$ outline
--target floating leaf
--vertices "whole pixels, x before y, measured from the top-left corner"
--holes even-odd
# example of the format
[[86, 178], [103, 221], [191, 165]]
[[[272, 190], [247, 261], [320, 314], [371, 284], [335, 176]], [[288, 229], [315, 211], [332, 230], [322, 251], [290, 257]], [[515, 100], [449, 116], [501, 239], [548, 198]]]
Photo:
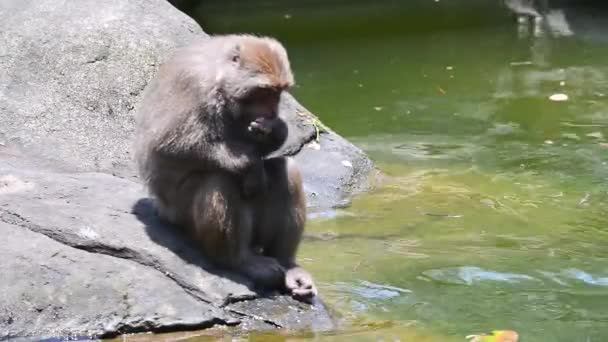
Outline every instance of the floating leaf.
[[497, 330], [492, 332], [490, 335], [471, 335], [465, 337], [471, 340], [468, 342], [518, 342], [518, 336], [517, 332], [508, 330]]

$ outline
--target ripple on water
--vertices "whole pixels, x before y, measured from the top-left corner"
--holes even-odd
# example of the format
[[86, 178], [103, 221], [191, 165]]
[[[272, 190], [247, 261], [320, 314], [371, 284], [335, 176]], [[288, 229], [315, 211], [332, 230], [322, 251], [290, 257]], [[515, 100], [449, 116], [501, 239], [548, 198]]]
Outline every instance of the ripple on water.
[[393, 286], [373, 283], [368, 281], [359, 281], [358, 285], [342, 282], [336, 283], [335, 288], [340, 291], [346, 292], [352, 294], [368, 299], [377, 299], [381, 300], [386, 299], [391, 299], [413, 292], [410, 290]]
[[485, 281], [504, 282], [512, 284], [519, 283], [523, 281], [538, 281], [538, 279], [527, 275], [511, 273], [503, 273], [489, 270], [485, 270], [478, 267], [470, 266], [464, 266], [460, 267], [437, 269], [430, 270], [423, 272], [423, 275], [433, 280], [444, 283], [462, 285], [474, 285], [472, 284]]
[[590, 273], [575, 268], [571, 268], [562, 271], [558, 273], [542, 271], [540, 273], [546, 277], [560, 285], [565, 286], [573, 286], [571, 280], [578, 281], [582, 281], [584, 284], [596, 286], [600, 286], [604, 287], [608, 286], [608, 277], [596, 276]]

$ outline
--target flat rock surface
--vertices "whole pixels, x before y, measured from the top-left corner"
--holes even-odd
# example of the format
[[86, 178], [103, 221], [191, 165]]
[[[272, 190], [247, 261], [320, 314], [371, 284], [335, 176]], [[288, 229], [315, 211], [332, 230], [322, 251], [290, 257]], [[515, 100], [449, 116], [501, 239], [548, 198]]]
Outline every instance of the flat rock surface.
[[[332, 329], [332, 321], [320, 301], [307, 305], [282, 296], [260, 297], [250, 289], [251, 284], [245, 279], [210, 268], [197, 250], [171, 228], [159, 222], [134, 171], [131, 153], [134, 117], [141, 93], [163, 60], [177, 47], [205, 34], [196, 23], [164, 0], [2, 0], [0, 4], [0, 232], [3, 236], [0, 245], [0, 340], [20, 336], [116, 335], [124, 332], [196, 329], [219, 325], [248, 330], [276, 328], [322, 330]], [[311, 211], [324, 211], [343, 204], [354, 191], [364, 188], [373, 165], [361, 151], [331, 131], [320, 129], [317, 119], [287, 93], [282, 102], [280, 115], [288, 122], [290, 135], [279, 154], [294, 155], [302, 170]]]
[[176, 330], [242, 324], [246, 327], [326, 330], [332, 327], [332, 321], [320, 301], [311, 306], [283, 296], [260, 298], [251, 290], [248, 280], [210, 268], [197, 251], [169, 226], [159, 224], [140, 184], [101, 173], [60, 173], [29, 171], [0, 166], [0, 234], [5, 237], [0, 240], [0, 249], [2, 282], [0, 288], [0, 339], [17, 336], [111, 335], [122, 332]]

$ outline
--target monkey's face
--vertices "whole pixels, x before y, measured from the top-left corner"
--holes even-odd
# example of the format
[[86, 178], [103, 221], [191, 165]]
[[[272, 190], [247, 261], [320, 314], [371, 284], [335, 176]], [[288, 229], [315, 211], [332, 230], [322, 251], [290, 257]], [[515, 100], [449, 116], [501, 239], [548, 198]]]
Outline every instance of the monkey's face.
[[276, 41], [265, 38], [259, 38], [247, 36], [240, 38], [236, 44], [228, 49], [226, 56], [227, 63], [221, 73], [223, 93], [227, 98], [230, 112], [234, 118], [250, 131], [269, 133], [268, 129], [276, 124], [278, 117], [279, 105], [282, 92], [293, 86], [294, 81], [285, 49]]
[[282, 89], [274, 87], [255, 87], [248, 91], [245, 95], [239, 102], [240, 115], [243, 120], [248, 123], [255, 121], [272, 120], [276, 119], [278, 116], [278, 110]]

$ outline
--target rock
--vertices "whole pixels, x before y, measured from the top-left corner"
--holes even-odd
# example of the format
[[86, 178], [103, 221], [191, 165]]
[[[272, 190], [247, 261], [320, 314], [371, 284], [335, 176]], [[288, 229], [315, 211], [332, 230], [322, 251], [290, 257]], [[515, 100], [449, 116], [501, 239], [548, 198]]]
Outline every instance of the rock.
[[[0, 340], [13, 337], [92, 336], [111, 336], [127, 332], [195, 329], [213, 326], [234, 326], [238, 329], [273, 329], [277, 327], [322, 331], [333, 328], [332, 320], [319, 299], [311, 306], [277, 295], [259, 297], [246, 279], [210, 268], [197, 250], [170, 227], [159, 223], [136, 176], [130, 152], [135, 111], [142, 91], [160, 64], [174, 48], [204, 34], [195, 22], [163, 0], [5, 0], [0, 3], [0, 232], [5, 238], [0, 241], [0, 273], [5, 281], [0, 284]], [[320, 211], [344, 204], [351, 194], [364, 188], [373, 165], [361, 151], [325, 127], [290, 95], [285, 95], [280, 114], [289, 123], [290, 135], [279, 154], [295, 156], [302, 168], [312, 211]], [[304, 147], [318, 137], [317, 150]]]
[[[304, 185], [307, 195], [307, 202], [310, 213], [318, 213], [332, 207], [343, 207], [348, 205], [352, 194], [367, 189], [368, 179], [373, 168], [373, 164], [359, 149], [349, 148], [349, 143], [339, 136], [331, 134], [321, 134], [320, 139], [320, 150], [305, 147], [295, 158], [300, 166], [304, 175]], [[344, 193], [342, 189], [350, 189]]]
[[130, 151], [134, 119], [133, 112], [142, 91], [158, 66], [171, 50], [202, 33], [196, 24], [165, 1], [126, 0], [40, 1], [5, 0], [0, 3], [0, 113], [0, 139], [29, 155], [48, 160], [75, 171], [97, 171], [133, 175]]
[[143, 331], [160, 331], [203, 328], [219, 325], [251, 327], [257, 329], [284, 327], [291, 329], [326, 330], [332, 328], [332, 321], [320, 300], [311, 306], [283, 296], [260, 297], [250, 289], [251, 284], [247, 279], [211, 268], [196, 249], [170, 227], [160, 223], [145, 196], [141, 184], [102, 173], [58, 173], [17, 169], [0, 164], [0, 233], [4, 238], [0, 240], [0, 273], [5, 280], [0, 287], [0, 339], [21, 336], [110, 336], [120, 333]]
[[[158, 67], [174, 48], [187, 43], [197, 36], [205, 34], [195, 22], [163, 0], [102, 0], [62, 1], [44, 0], [38, 1], [4, 0], [0, 5], [0, 145], [12, 149], [12, 153], [26, 155], [37, 164], [59, 170], [75, 172], [94, 171], [135, 178], [136, 174], [131, 154], [135, 111], [142, 91]], [[372, 163], [360, 150], [331, 131], [321, 132], [320, 150], [313, 159], [298, 156], [309, 189], [322, 189], [333, 200], [315, 201], [313, 190], [308, 193], [313, 208], [326, 209], [341, 204], [365, 179], [372, 169]], [[295, 155], [318, 134], [312, 123], [317, 119], [287, 93], [283, 99], [281, 115], [289, 122], [290, 138], [280, 153], [286, 155]], [[336, 153], [345, 154], [354, 166], [350, 173], [343, 173], [341, 161], [335, 161]], [[320, 170], [341, 178], [317, 177]], [[319, 180], [332, 182], [331, 186], [324, 186]]]
[[238, 324], [234, 315], [199, 300], [189, 295], [171, 279], [160, 272], [148, 269], [135, 261], [102, 254], [94, 254], [68, 246], [32, 231], [23, 226], [4, 223], [5, 220], [16, 219], [11, 212], [2, 210], [3, 222], [0, 222], [0, 232], [6, 237], [0, 241], [0, 255], [4, 261], [0, 267], [6, 282], [0, 289], [1, 310], [0, 339], [30, 335], [43, 337], [79, 335], [91, 336], [130, 330], [154, 330], [162, 327], [201, 328], [221, 324]]
[[374, 165], [366, 155], [358, 148], [326, 127], [311, 113], [295, 100], [292, 96], [287, 94], [281, 104], [279, 115], [284, 118], [287, 123], [290, 134], [288, 140], [284, 145], [275, 155], [289, 155], [294, 156], [304, 177], [304, 185], [307, 196], [307, 203], [309, 212], [318, 214], [336, 207], [345, 207], [354, 194], [368, 189], [374, 169]]

